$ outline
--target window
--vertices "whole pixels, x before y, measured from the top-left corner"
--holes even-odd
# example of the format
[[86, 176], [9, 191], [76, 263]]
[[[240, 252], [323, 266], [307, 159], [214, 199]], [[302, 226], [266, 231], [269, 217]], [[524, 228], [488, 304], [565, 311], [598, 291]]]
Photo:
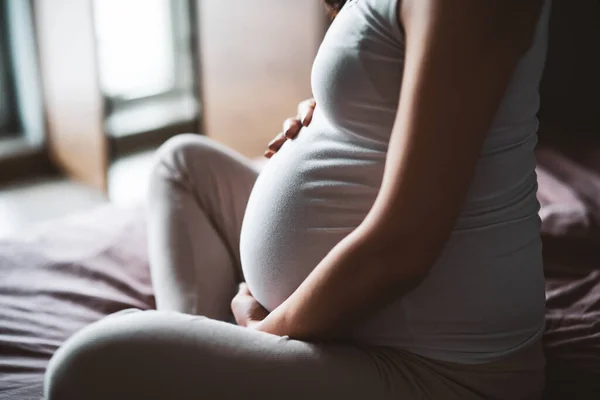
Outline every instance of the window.
[[13, 80], [11, 74], [9, 44], [9, 37], [6, 9], [5, 5], [2, 0], [0, 3], [0, 136], [3, 137], [15, 135], [19, 131], [17, 114], [15, 108]]
[[[31, 2], [19, 0], [0, 0], [0, 137], [5, 138], [9, 135], [17, 140], [11, 143], [19, 142], [26, 146], [39, 147], [44, 140], [44, 131], [45, 125], [40, 87], [38, 64], [31, 6]], [[3, 141], [0, 150], [0, 154], [4, 150], [8, 141]]]
[[154, 129], [158, 126], [171, 124], [180, 120], [196, 119], [197, 105], [195, 97], [191, 48], [191, 23], [189, 19], [189, 2], [185, 0], [94, 0], [94, 16], [97, 41], [100, 82], [106, 101], [108, 118], [107, 129], [109, 135], [120, 136]]
[[20, 0], [0, 0], [0, 184], [33, 175], [47, 173], [53, 169], [43, 146], [45, 139], [45, 121], [41, 94], [36, 43], [33, 23], [32, 2]]

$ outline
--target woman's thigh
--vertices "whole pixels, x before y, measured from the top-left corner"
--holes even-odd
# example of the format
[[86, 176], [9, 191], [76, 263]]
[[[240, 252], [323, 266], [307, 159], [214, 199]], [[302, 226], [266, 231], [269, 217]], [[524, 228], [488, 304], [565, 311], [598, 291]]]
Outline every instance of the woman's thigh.
[[131, 311], [109, 317], [82, 330], [64, 345], [52, 359], [46, 377], [46, 395], [48, 400], [93, 399], [133, 400], [142, 399], [254, 399], [274, 398], [290, 400], [297, 399], [411, 399], [409, 382], [397, 381], [394, 371], [364, 349], [348, 346], [310, 344], [251, 330], [211, 319], [181, 314], [152, 311], [141, 312]]
[[258, 173], [250, 160], [221, 144], [200, 135], [184, 134], [170, 139], [157, 151], [156, 160], [150, 182], [148, 208], [149, 255], [152, 280], [158, 309], [206, 316], [222, 320], [231, 320], [230, 303], [242, 278], [239, 250], [240, 230], [247, 202]]
[[398, 349], [336, 345], [317, 345], [288, 339], [201, 317], [169, 312], [128, 310], [109, 317], [82, 330], [61, 347], [50, 362], [46, 377], [46, 400], [97, 399], [126, 400], [155, 399], [232, 399], [328, 400], [332, 399], [407, 400], [478, 400], [487, 399], [510, 400], [539, 400], [544, 380], [544, 361], [540, 343], [496, 362], [480, 365], [462, 365], [428, 359]]

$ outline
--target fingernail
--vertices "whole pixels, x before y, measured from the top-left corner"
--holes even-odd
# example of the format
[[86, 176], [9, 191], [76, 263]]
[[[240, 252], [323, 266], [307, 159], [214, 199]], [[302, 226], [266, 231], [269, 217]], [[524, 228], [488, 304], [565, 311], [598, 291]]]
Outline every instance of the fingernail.
[[291, 125], [288, 125], [285, 129], [283, 133], [284, 137], [288, 139], [291, 139]]
[[275, 151], [277, 151], [285, 141], [285, 137], [283, 133], [279, 133], [272, 141], [268, 143], [268, 150]]
[[308, 114], [308, 110], [307, 110], [303, 112], [301, 116], [301, 122], [303, 126], [306, 126], [305, 122], [307, 118]]
[[[301, 127], [297, 125], [302, 125], [300, 121], [293, 121], [295, 122], [289, 124], [286, 128], [284, 132], [284, 136], [288, 139], [293, 139], [297, 133], [297, 132], [300, 128]], [[294, 134], [291, 133], [294, 132]]]
[[266, 150], [268, 151], [265, 151], [264, 156], [265, 158], [269, 159], [276, 153], [270, 150]]
[[309, 117], [310, 112], [308, 110], [303, 116], [302, 121], [302, 125], [305, 127], [309, 125], [311, 120]]

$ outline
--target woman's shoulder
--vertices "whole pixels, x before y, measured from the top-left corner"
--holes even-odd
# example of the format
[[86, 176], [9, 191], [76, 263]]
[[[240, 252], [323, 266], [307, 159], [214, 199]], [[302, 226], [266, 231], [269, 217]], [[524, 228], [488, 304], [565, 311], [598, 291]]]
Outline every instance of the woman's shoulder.
[[371, 29], [366, 29], [362, 31], [364, 34], [375, 33], [383, 33], [400, 42], [404, 43], [404, 35], [398, 18], [399, 14], [398, 8], [401, 0], [349, 0], [344, 6], [339, 15], [335, 18], [341, 22], [357, 23], [351, 16], [359, 16], [360, 23]]

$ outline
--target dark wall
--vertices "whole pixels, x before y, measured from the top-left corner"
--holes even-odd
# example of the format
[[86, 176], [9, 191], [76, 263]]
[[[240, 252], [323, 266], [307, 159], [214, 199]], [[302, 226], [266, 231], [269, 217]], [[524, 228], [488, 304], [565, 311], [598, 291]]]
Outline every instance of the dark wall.
[[566, 131], [571, 135], [578, 135], [584, 137], [597, 137], [600, 141], [600, 0], [554, 0], [550, 31], [550, 42], [547, 65], [541, 88], [542, 101], [540, 115], [542, 126], [552, 126]]

